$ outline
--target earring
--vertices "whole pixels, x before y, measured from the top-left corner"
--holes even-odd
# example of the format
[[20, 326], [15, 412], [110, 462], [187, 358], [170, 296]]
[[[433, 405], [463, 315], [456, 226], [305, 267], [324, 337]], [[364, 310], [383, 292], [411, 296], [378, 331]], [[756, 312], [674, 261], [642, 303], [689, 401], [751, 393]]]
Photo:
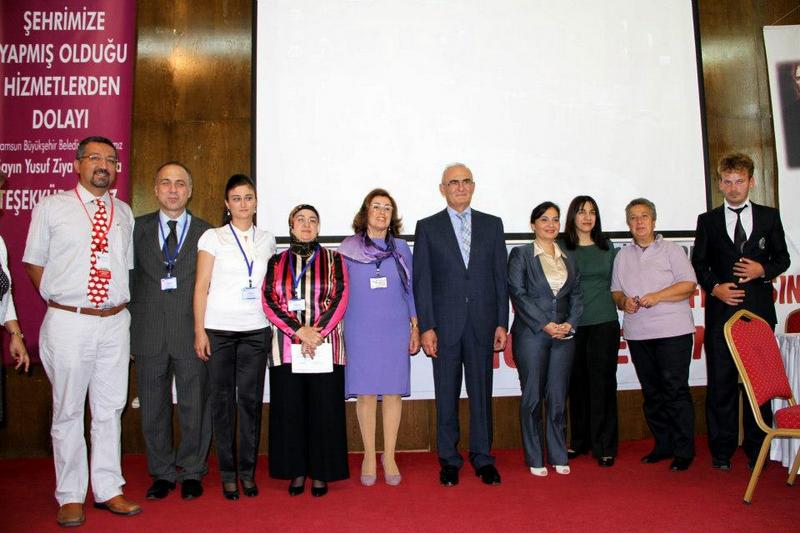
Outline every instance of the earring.
[[231, 217], [231, 213], [229, 209], [226, 209], [226, 215], [227, 217]]

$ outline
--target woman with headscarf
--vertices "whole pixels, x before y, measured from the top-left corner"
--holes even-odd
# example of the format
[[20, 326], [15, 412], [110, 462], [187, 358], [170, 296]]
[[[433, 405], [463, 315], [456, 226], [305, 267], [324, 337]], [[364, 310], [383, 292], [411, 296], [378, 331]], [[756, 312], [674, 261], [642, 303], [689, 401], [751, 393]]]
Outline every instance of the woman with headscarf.
[[347, 270], [343, 256], [320, 246], [318, 241], [320, 218], [316, 208], [305, 203], [294, 207], [289, 216], [290, 248], [270, 260], [264, 285], [263, 308], [273, 327], [272, 354], [269, 361], [270, 407], [269, 418], [269, 472], [272, 477], [291, 480], [288, 489], [290, 496], [300, 495], [304, 490], [306, 477], [311, 477], [311, 496], [324, 496], [328, 490], [328, 482], [349, 478], [344, 398], [344, 373], [345, 355], [342, 322], [348, 302], [349, 287]]

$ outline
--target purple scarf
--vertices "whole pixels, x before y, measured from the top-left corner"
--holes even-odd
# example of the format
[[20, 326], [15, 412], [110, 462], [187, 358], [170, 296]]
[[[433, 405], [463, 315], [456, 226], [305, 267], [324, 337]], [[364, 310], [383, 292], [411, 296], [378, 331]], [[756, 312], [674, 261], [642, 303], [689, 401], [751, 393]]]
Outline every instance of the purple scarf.
[[406, 293], [409, 291], [409, 285], [410, 271], [402, 255], [396, 250], [394, 237], [387, 235], [386, 241], [387, 247], [385, 251], [381, 249], [364, 233], [359, 233], [351, 236], [343, 240], [338, 248], [338, 252], [353, 261], [364, 264], [368, 264], [380, 262], [389, 257], [393, 257], [397, 265], [403, 287]]

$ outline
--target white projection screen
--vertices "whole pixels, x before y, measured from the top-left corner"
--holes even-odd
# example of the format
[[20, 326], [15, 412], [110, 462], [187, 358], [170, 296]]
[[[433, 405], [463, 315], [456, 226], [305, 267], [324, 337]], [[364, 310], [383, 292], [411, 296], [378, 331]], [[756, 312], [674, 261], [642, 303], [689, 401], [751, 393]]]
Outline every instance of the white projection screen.
[[287, 214], [298, 203], [313, 203], [321, 213], [323, 236], [349, 236], [352, 219], [366, 193], [374, 187], [385, 187], [396, 198], [404, 223], [403, 234], [413, 234], [416, 221], [445, 207], [438, 188], [444, 166], [457, 161], [472, 167], [476, 182], [473, 208], [501, 216], [508, 234], [528, 232], [531, 207], [547, 199], [561, 204], [563, 214], [574, 195], [589, 194], [598, 199], [606, 232], [627, 231], [623, 208], [630, 199], [643, 195], [657, 203], [659, 231], [692, 232], [697, 214], [706, 210], [706, 174], [693, 9], [691, 0], [491, 0], [258, 0], [256, 8], [256, 61], [254, 89], [254, 166], [259, 196], [258, 224], [280, 236], [288, 235]]

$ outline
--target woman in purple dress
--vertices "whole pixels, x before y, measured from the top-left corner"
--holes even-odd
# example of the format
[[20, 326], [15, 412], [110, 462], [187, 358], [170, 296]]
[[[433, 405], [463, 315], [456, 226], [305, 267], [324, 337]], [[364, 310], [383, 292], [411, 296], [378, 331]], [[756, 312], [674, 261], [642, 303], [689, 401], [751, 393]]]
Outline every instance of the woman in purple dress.
[[419, 352], [420, 342], [412, 286], [412, 257], [408, 244], [397, 237], [402, 227], [394, 199], [384, 189], [375, 189], [367, 195], [353, 221], [354, 235], [344, 240], [337, 251], [346, 257], [350, 280], [350, 299], [344, 320], [344, 331], [349, 363], [345, 366], [346, 397], [357, 397], [356, 409], [365, 450], [360, 477], [362, 484], [369, 486], [375, 484], [377, 468], [375, 440], [377, 399], [382, 398], [384, 449], [382, 462], [386, 484], [397, 485], [402, 480], [394, 456], [402, 408], [401, 397], [410, 395], [410, 355]]

